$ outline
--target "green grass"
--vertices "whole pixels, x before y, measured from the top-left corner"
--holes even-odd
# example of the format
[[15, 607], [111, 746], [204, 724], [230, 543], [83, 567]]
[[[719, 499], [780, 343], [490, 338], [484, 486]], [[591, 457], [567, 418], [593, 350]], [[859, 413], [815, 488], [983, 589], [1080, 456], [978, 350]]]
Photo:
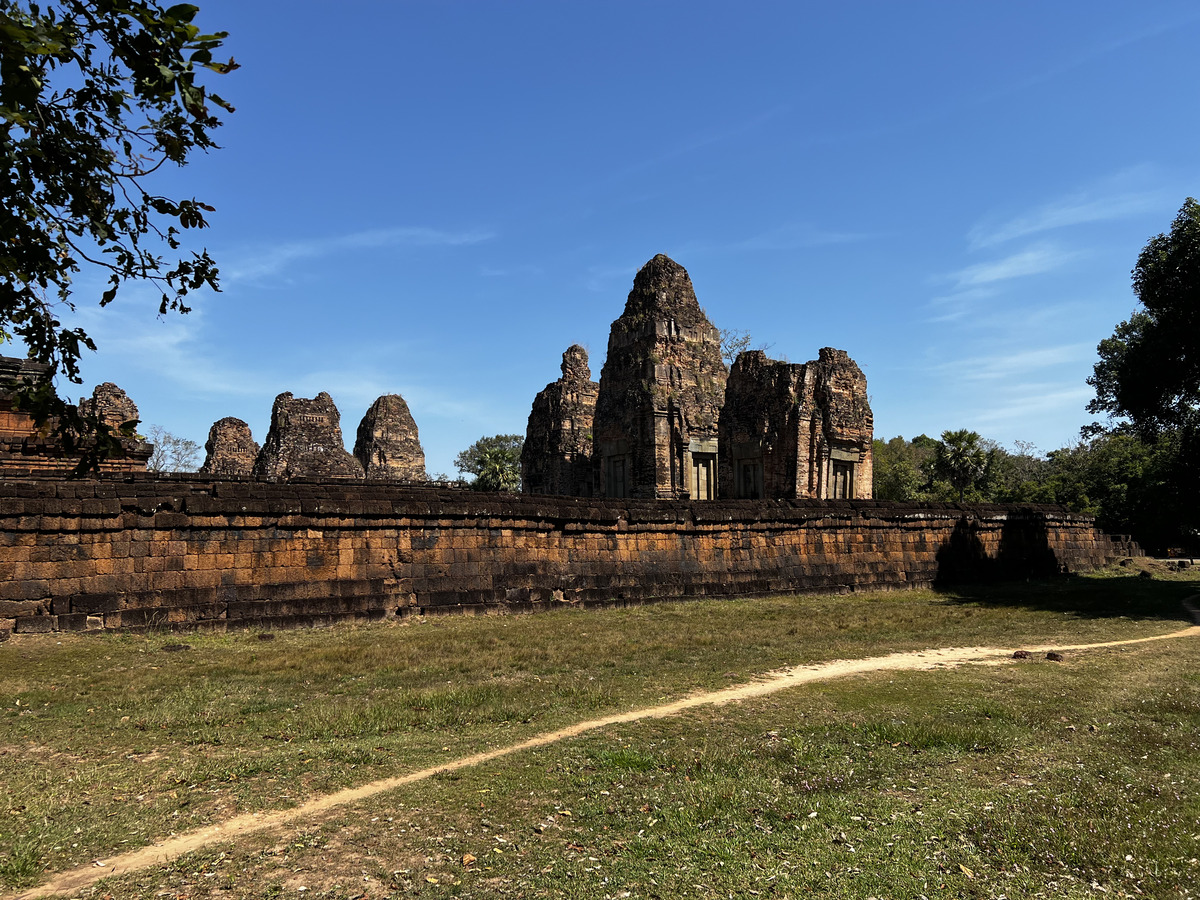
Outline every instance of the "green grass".
[[[843, 896], [1094, 896], [1088, 878], [1112, 891], [1178, 897], [1195, 880], [1200, 820], [1193, 794], [1200, 685], [1191, 645], [1174, 642], [1006, 666], [861, 678], [794, 689], [763, 700], [611, 729], [415, 785], [286, 834], [262, 835], [107, 884], [114, 896], [155, 896], [166, 883], [186, 895], [293, 896], [306, 880], [307, 895], [554, 896], [790, 895]], [[1179, 599], [1197, 588], [1184, 574], [1146, 579], [1119, 572], [1104, 576], [966, 590], [682, 603], [604, 612], [563, 611], [527, 617], [436, 619], [416, 624], [283, 633], [269, 643], [252, 634], [13, 638], [0, 655], [0, 884], [19, 888], [57, 871], [248, 810], [291, 806], [316, 793], [399, 774], [596, 716], [734, 683], [780, 666], [937, 646], [1075, 643], [1159, 634], [1181, 627]]]

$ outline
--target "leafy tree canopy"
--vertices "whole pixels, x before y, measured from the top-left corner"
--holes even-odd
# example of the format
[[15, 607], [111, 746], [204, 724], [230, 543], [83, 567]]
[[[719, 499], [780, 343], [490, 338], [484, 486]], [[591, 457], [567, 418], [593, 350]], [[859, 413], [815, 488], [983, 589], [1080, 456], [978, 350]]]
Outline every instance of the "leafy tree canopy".
[[[1149, 552], [1162, 553], [1171, 547], [1196, 549], [1198, 539], [1187, 523], [1195, 520], [1194, 512], [1179, 485], [1187, 483], [1187, 468], [1183, 463], [1179, 431], [1170, 431], [1156, 437], [1143, 437], [1131, 429], [1106, 430], [1088, 427], [1079, 441], [1041, 456], [1031, 444], [1019, 440], [1011, 450], [977, 434], [975, 443], [985, 458], [982, 474], [962, 492], [967, 502], [1034, 503], [1061, 504], [1074, 511], [1096, 516], [1098, 526], [1107, 533], [1133, 535]], [[945, 443], [946, 452], [971, 440], [937, 442], [921, 435], [910, 442], [901, 437], [874, 441], [874, 497], [885, 500], [946, 502], [959, 499], [958, 490], [935, 465], [935, 448]]]
[[[1132, 495], [1122, 518], [1135, 531], [1159, 535], [1151, 539], [1161, 545], [1200, 545], [1200, 203], [1187, 197], [1167, 233], [1151, 238], [1141, 252], [1132, 273], [1132, 284], [1140, 306], [1128, 320], [1117, 324], [1113, 335], [1098, 344], [1099, 360], [1089, 381], [1097, 393], [1088, 410], [1128, 421], [1106, 435], [1098, 425], [1084, 430], [1086, 438], [1105, 437], [1103, 456], [1122, 462], [1108, 467], [1114, 471], [1114, 486], [1128, 485]], [[1130, 451], [1118, 453], [1133, 435], [1140, 439]]]
[[1188, 197], [1168, 232], [1152, 238], [1141, 252], [1132, 273], [1133, 288], [1142, 307], [1098, 345], [1099, 359], [1088, 382], [1096, 389], [1096, 398], [1089, 404], [1088, 411], [1126, 418], [1145, 436], [1181, 426], [1193, 430], [1200, 426], [1200, 203]]
[[475, 476], [471, 486], [479, 490], [494, 491], [517, 491], [521, 487], [520, 458], [524, 440], [523, 436], [515, 434], [482, 437], [455, 457], [455, 467], [461, 472]]
[[[185, 3], [165, 8], [149, 0], [0, 0], [0, 162], [8, 175], [0, 184], [0, 337], [22, 339], [32, 357], [52, 365], [47, 379], [22, 391], [21, 404], [41, 423], [54, 415], [65, 430], [97, 431], [55, 395], [51, 379], [60, 372], [78, 384], [80, 353], [95, 346], [84, 330], [61, 323], [61, 309], [73, 309], [71, 279], [85, 267], [105, 274], [108, 284], [98, 299], [101, 306], [108, 304], [129, 281], [150, 281], [161, 291], [160, 313], [189, 311], [184, 298], [196, 288], [218, 288], [218, 270], [207, 252], [183, 253], [180, 240], [182, 229], [204, 228], [209, 207], [194, 199], [172, 199], [152, 192], [149, 177], [164, 164], [184, 165], [192, 152], [215, 147], [210, 133], [221, 124], [213, 110], [233, 108], [199, 82], [198, 74], [231, 72], [236, 63], [214, 57], [226, 32], [205, 34], [193, 23], [198, 7]], [[158, 255], [164, 245], [174, 258], [171, 262]]]

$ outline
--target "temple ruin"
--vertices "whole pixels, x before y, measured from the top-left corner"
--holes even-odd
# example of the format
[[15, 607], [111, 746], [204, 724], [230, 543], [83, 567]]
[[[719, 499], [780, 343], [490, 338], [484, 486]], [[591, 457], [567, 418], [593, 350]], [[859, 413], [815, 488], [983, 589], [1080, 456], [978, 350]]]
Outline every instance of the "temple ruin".
[[[742, 352], [729, 370], [722, 355], [721, 335], [700, 306], [687, 270], [661, 253], [638, 270], [622, 313], [611, 325], [606, 358], [598, 382], [592, 380], [587, 350], [574, 344], [563, 353], [560, 378], [537, 394], [530, 412], [520, 464], [525, 493], [589, 497], [709, 501], [719, 499], [867, 499], [872, 496], [872, 419], [864, 374], [844, 350], [822, 348], [817, 359], [800, 365], [770, 359], [761, 351]], [[327, 392], [309, 400], [280, 393], [273, 405], [270, 430], [260, 449], [243, 420], [227, 417], [212, 425], [202, 475], [284, 482], [306, 477], [416, 483], [428, 480], [417, 426], [405, 400], [398, 393], [379, 396], [359, 423], [353, 455], [345, 449], [338, 410]], [[75, 461], [55, 460], [62, 452], [34, 430], [31, 419], [13, 408], [11, 388], [24, 380], [44, 377], [46, 368], [32, 361], [0, 359], [0, 474], [48, 474], [71, 471]], [[138, 418], [138, 409], [118, 386], [106, 382], [78, 406], [81, 412], [116, 430]], [[124, 461], [108, 460], [106, 471], [143, 471], [152, 447], [130, 437]]]
[[593, 419], [600, 385], [592, 380], [587, 351], [576, 343], [563, 352], [560, 379], [547, 385], [535, 398], [528, 422], [521, 458], [522, 482], [527, 493], [593, 497], [595, 490], [592, 449], [593, 441]]
[[817, 360], [798, 365], [769, 359], [763, 351], [741, 352], [731, 369], [719, 425], [719, 496], [724, 499], [776, 499], [809, 498], [847, 499], [871, 497], [873, 417], [867, 400], [865, 376], [845, 351], [823, 347]]
[[723, 364], [719, 332], [701, 309], [686, 269], [660, 253], [638, 271], [623, 314], [612, 324], [607, 356], [596, 391], [586, 370], [576, 371], [582, 348], [573, 347], [564, 354], [563, 377], [538, 394], [530, 414], [522, 460], [523, 486], [527, 493], [663, 499], [862, 499], [871, 498], [873, 422], [864, 374], [842, 349], [822, 348], [818, 359], [801, 365], [771, 360], [760, 350], [740, 354], [730, 373]]
[[[64, 476], [74, 472], [81, 459], [81, 452], [66, 452], [60, 438], [54, 434], [52, 422], [39, 429], [30, 415], [16, 407], [16, 390], [24, 384], [33, 384], [50, 377], [51, 366], [31, 359], [0, 357], [0, 477], [19, 477], [33, 475]], [[139, 417], [138, 408], [120, 387], [110, 382], [95, 387], [91, 398], [80, 399], [78, 411], [84, 418], [94, 414], [99, 422], [116, 431], [131, 423], [135, 428]], [[98, 461], [100, 472], [107, 474], [143, 472], [154, 449], [139, 434], [117, 435], [123, 455], [107, 457]]]
[[361, 479], [365, 476], [360, 462], [345, 449], [340, 422], [340, 415], [329, 394], [321, 391], [314, 399], [296, 398], [288, 391], [277, 396], [273, 405], [270, 428], [252, 470], [253, 477], [268, 481], [287, 481], [300, 477], [314, 477], [344, 479]]
[[125, 427], [135, 428], [141, 419], [137, 406], [119, 386], [111, 382], [106, 382], [95, 387], [91, 398], [81, 399], [78, 405], [80, 415], [86, 417], [95, 416], [97, 421], [115, 431], [120, 430]]
[[199, 471], [202, 475], [220, 477], [250, 477], [261, 447], [253, 439], [250, 427], [245, 421], [234, 417], [225, 417], [214, 423], [210, 430], [205, 444], [206, 458]]
[[622, 315], [612, 323], [606, 360], [602, 369], [593, 428], [593, 449], [598, 485], [604, 497], [712, 500], [716, 497], [717, 423], [724, 396], [727, 371], [721, 355], [720, 335], [701, 309], [686, 269], [661, 253], [648, 262], [637, 274]]
[[389, 394], [377, 398], [365, 415], [358, 427], [354, 455], [361, 465], [368, 480], [422, 482], [426, 480], [424, 451], [420, 443], [417, 426], [403, 397], [397, 394]]

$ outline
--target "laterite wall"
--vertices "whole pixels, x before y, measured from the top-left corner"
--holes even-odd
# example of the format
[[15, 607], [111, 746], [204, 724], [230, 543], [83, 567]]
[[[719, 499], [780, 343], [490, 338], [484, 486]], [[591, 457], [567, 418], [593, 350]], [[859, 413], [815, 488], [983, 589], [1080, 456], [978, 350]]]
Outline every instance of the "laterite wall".
[[608, 605], [664, 599], [823, 590], [897, 588], [948, 580], [1007, 577], [1089, 569], [1137, 549], [1097, 533], [1092, 520], [1057, 508], [896, 504], [880, 501], [738, 501], [702, 503], [515, 496], [344, 482], [273, 484], [239, 481], [129, 479], [125, 481], [83, 482], [20, 480], [0, 482], [0, 633], [154, 627], [212, 628], [324, 624], [343, 619], [381, 619], [416, 613], [542, 609], [559, 604]]

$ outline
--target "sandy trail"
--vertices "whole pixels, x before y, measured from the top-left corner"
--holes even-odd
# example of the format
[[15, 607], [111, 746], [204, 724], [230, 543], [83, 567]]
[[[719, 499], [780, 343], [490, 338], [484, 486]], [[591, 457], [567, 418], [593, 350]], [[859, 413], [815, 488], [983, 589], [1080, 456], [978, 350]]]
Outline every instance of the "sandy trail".
[[[798, 685], [852, 675], [894, 670], [924, 670], [968, 664], [997, 664], [1011, 659], [1013, 650], [990, 647], [926, 649], [855, 660], [843, 660], [789, 668], [769, 673], [754, 681], [720, 690], [696, 694], [676, 701], [589, 720], [508, 746], [446, 762], [425, 769], [321, 796], [294, 808], [273, 812], [244, 814], [210, 826], [171, 837], [164, 841], [55, 875], [46, 883], [17, 895], [9, 895], [14, 900], [28, 900], [35, 897], [73, 894], [104, 878], [163, 863], [213, 843], [229, 841], [243, 835], [288, 825], [298, 820], [308, 820], [334, 808], [350, 804], [437, 775], [477, 765], [526, 750], [542, 747], [600, 728], [651, 718], [661, 718], [704, 705], [718, 705], [767, 695]], [[1075, 645], [1050, 645], [1024, 648], [1032, 652], [1096, 649], [1200, 635], [1200, 625], [1170, 633], [1144, 638]]]

